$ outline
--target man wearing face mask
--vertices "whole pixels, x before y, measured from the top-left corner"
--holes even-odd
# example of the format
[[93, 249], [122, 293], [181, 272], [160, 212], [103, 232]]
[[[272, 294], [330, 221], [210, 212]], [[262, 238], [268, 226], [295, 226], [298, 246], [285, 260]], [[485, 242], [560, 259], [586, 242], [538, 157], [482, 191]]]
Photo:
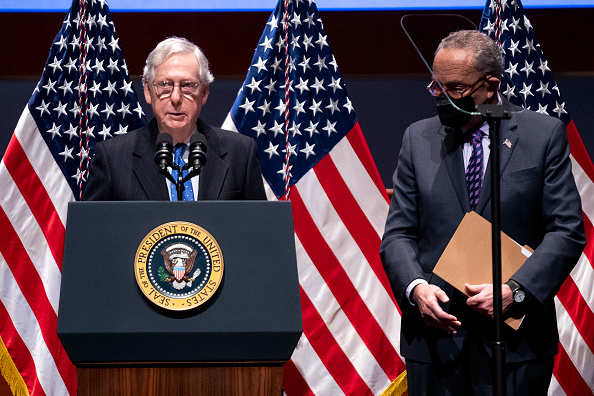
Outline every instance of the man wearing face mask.
[[581, 203], [572, 174], [565, 126], [557, 119], [513, 106], [498, 93], [504, 60], [496, 43], [479, 31], [458, 31], [443, 39], [436, 52], [433, 65], [433, 80], [427, 90], [436, 97], [438, 116], [414, 123], [405, 132], [394, 181], [393, 195], [380, 251], [385, 269], [402, 312], [401, 353], [406, 359], [409, 395], [492, 395], [493, 288], [491, 284], [467, 285], [468, 298], [431, 272], [465, 214], [473, 210], [488, 220], [491, 214], [489, 126], [481, 116], [469, 114], [480, 104], [500, 104], [513, 112], [511, 119], [502, 121], [500, 131], [500, 154], [501, 218], [502, 230], [520, 244], [532, 247], [535, 252], [510, 279], [503, 279], [502, 296], [504, 318], [512, 311], [526, 314], [519, 330], [503, 329], [506, 348], [506, 390], [508, 395], [546, 395], [552, 373], [558, 338], [553, 298], [576, 263], [585, 245]]

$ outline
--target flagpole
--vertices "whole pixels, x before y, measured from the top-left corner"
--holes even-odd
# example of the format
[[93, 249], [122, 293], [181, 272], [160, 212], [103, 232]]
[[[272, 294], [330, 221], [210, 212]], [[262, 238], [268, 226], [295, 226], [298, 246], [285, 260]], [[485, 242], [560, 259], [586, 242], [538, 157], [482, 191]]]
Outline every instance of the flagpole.
[[500, 192], [500, 128], [501, 120], [511, 118], [511, 113], [500, 105], [479, 105], [477, 109], [489, 125], [490, 133], [491, 188], [492, 192], [491, 196], [492, 252], [493, 290], [494, 319], [495, 323], [495, 335], [492, 348], [494, 362], [493, 379], [493, 396], [506, 396], [505, 351], [505, 341], [503, 337], [503, 324], [502, 299], [501, 240]]

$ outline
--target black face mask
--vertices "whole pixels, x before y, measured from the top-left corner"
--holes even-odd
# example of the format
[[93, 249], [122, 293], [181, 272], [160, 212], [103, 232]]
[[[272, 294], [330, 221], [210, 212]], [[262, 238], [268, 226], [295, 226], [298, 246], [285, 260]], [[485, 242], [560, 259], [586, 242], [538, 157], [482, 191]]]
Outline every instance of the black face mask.
[[[444, 93], [436, 98], [436, 108], [441, 124], [448, 127], [460, 128], [466, 125], [471, 120], [472, 116], [471, 114], [463, 113], [453, 106]], [[475, 112], [476, 108], [474, 100], [471, 95], [470, 95], [457, 99], [450, 98], [453, 103], [459, 108], [468, 112]]]

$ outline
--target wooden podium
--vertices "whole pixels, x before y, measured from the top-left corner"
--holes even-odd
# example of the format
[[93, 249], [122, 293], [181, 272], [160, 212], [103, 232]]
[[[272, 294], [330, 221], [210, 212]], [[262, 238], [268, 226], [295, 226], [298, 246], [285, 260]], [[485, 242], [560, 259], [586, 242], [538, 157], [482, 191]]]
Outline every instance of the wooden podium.
[[138, 395], [149, 396], [176, 395], [197, 395], [206, 396], [231, 395], [254, 396], [282, 396], [282, 361], [277, 364], [266, 362], [246, 362], [235, 364], [229, 363], [212, 365], [206, 364], [197, 365], [189, 363], [176, 365], [158, 364], [152, 363], [148, 364], [112, 365], [91, 364], [77, 365], [78, 389], [78, 396], [93, 395]]
[[[270, 395], [279, 396], [282, 392], [282, 367], [289, 359], [301, 334], [302, 326], [291, 207], [289, 202], [243, 201], [214, 201], [210, 202], [73, 202], [69, 206], [58, 322], [58, 334], [71, 360], [77, 367], [79, 395]], [[224, 260], [224, 272], [220, 287], [207, 303], [186, 311], [170, 311], [154, 304], [143, 294], [135, 278], [135, 256], [144, 237], [163, 224], [178, 221], [189, 222], [207, 230], [218, 243]]]

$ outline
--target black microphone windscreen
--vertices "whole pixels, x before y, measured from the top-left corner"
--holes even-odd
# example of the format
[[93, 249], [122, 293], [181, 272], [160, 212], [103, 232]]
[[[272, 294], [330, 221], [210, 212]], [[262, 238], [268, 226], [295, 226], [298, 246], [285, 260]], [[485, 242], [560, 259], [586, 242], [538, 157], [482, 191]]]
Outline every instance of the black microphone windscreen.
[[193, 135], [192, 133], [190, 140], [190, 144], [200, 143], [206, 145], [206, 140], [204, 135], [200, 133], [194, 133]]
[[173, 138], [171, 134], [167, 133], [159, 133], [157, 137], [157, 146], [158, 146], [164, 143], [168, 143], [172, 145], [173, 147]]
[[171, 165], [172, 161], [173, 139], [172, 135], [165, 133], [159, 133], [157, 137], [156, 150], [154, 158], [155, 162], [161, 169], [165, 169]]
[[199, 174], [200, 168], [205, 165], [207, 159], [206, 152], [207, 149], [205, 136], [200, 133], [194, 133], [190, 138], [190, 149], [188, 159], [188, 164], [192, 166], [194, 174]]

